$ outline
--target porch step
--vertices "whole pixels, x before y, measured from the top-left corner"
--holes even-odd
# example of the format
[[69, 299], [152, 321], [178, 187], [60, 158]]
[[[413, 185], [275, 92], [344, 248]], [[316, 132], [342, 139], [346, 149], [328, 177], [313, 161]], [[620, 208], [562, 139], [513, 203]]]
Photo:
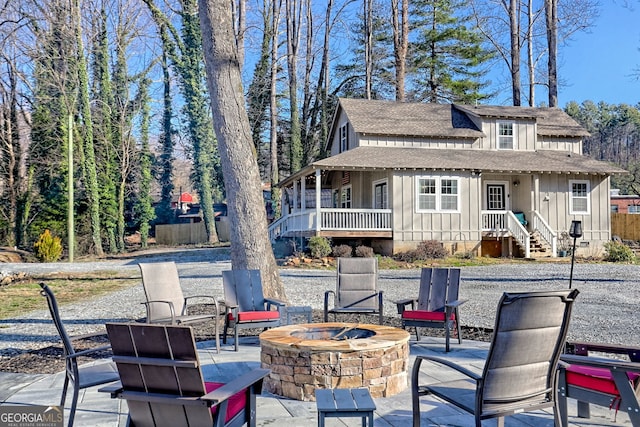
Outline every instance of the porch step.
[[[551, 247], [547, 244], [545, 240], [540, 237], [538, 232], [530, 233], [530, 258], [543, 258], [552, 256]], [[524, 248], [518, 243], [520, 249], [524, 254]]]

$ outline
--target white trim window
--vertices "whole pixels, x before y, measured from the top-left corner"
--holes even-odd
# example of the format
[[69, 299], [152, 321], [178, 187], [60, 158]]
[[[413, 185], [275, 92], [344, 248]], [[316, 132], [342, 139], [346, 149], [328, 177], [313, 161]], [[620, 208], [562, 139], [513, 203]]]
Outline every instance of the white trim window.
[[352, 192], [352, 187], [350, 186], [343, 186], [341, 189], [341, 194], [340, 207], [344, 209], [348, 209], [351, 208], [352, 204], [351, 196]]
[[341, 153], [347, 151], [349, 147], [348, 134], [348, 123], [346, 123], [339, 127], [339, 152]]
[[459, 200], [460, 192], [459, 179], [450, 177], [441, 177], [419, 176], [416, 179], [416, 185], [417, 193], [416, 197], [417, 203], [416, 208], [417, 212], [431, 212], [435, 211], [452, 212], [459, 212]]
[[497, 148], [501, 150], [513, 150], [515, 146], [515, 124], [512, 122], [501, 122], [497, 122], [497, 129], [498, 141]]
[[590, 214], [590, 182], [587, 180], [570, 180], [569, 183], [570, 196], [569, 201], [569, 208], [570, 214]]
[[640, 205], [629, 205], [627, 209], [629, 214], [640, 214]]

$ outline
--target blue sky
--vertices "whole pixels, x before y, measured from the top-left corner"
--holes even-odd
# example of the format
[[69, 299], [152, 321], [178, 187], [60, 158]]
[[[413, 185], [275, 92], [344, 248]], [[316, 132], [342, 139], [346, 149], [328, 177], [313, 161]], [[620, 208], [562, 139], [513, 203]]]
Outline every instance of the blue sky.
[[[633, 9], [624, 8], [621, 1], [604, 0], [601, 4], [601, 13], [590, 32], [577, 35], [567, 46], [560, 47], [559, 75], [565, 84], [559, 88], [559, 105], [562, 109], [569, 101], [582, 102], [586, 100], [597, 102], [603, 101], [610, 104], [626, 103], [633, 105], [640, 103], [640, 80], [632, 76], [635, 70], [640, 70], [640, 1], [629, 1]], [[538, 102], [543, 100], [541, 92], [537, 97]]]

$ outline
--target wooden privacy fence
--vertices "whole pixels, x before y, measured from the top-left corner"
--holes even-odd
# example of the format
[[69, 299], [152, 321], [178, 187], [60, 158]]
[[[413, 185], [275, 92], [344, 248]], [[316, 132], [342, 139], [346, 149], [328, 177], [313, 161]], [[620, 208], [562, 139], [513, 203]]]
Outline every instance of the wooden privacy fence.
[[611, 213], [611, 230], [612, 236], [619, 236], [621, 239], [626, 240], [640, 241], [640, 214]]
[[[169, 224], [156, 225], [155, 229], [156, 239], [156, 243], [160, 245], [199, 244], [208, 242], [205, 223], [202, 221], [197, 223]], [[229, 220], [225, 217], [218, 221], [215, 221], [216, 229], [218, 235], [219, 241], [224, 242], [229, 241]]]

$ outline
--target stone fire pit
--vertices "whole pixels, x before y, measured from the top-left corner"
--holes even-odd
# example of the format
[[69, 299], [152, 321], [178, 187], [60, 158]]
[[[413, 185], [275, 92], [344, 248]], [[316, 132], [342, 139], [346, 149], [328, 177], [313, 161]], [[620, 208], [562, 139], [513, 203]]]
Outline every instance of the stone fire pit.
[[306, 401], [315, 400], [315, 388], [348, 388], [363, 387], [368, 388], [373, 398], [392, 396], [406, 389], [408, 380], [407, 374], [409, 355], [409, 333], [401, 329], [387, 326], [367, 324], [337, 323], [314, 323], [279, 327], [268, 330], [260, 334], [262, 368], [271, 369], [271, 374], [264, 380], [264, 389], [269, 392], [293, 399]]

